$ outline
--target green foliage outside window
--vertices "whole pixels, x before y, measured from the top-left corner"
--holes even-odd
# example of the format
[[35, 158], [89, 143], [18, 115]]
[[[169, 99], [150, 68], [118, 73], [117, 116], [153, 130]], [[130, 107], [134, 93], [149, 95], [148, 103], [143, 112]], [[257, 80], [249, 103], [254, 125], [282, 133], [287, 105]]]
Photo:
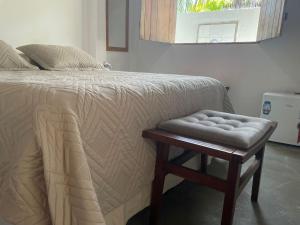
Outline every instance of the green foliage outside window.
[[218, 11], [226, 9], [239, 8], [252, 7], [256, 7], [260, 5], [261, 1], [262, 0], [243, 0], [241, 3], [237, 4], [235, 0], [178, 0], [178, 12], [185, 13], [197, 13], [201, 12]]
[[217, 11], [221, 10], [225, 8], [229, 8], [232, 4], [232, 2], [227, 0], [207, 0], [206, 2], [198, 1], [197, 3], [193, 4], [188, 7], [188, 12], [198, 12], [213, 11]]

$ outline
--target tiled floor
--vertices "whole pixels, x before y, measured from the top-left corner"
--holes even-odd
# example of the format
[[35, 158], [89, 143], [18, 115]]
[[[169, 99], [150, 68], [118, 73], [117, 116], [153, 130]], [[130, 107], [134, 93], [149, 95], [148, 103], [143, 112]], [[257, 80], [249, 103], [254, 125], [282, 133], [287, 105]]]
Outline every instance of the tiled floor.
[[[250, 182], [238, 199], [234, 223], [236, 225], [300, 225], [300, 148], [295, 148], [288, 146], [270, 143], [267, 147], [265, 157], [259, 201], [258, 205], [250, 202], [251, 184]], [[216, 191], [187, 182], [185, 182], [166, 193], [164, 200], [164, 208], [162, 213], [161, 222], [162, 225], [220, 225], [221, 212], [223, 200], [223, 194]], [[148, 225], [149, 210], [146, 209], [134, 217], [129, 221], [128, 225]], [[209, 169], [209, 173], [216, 173], [220, 176], [224, 176], [226, 165], [222, 162], [214, 160]]]

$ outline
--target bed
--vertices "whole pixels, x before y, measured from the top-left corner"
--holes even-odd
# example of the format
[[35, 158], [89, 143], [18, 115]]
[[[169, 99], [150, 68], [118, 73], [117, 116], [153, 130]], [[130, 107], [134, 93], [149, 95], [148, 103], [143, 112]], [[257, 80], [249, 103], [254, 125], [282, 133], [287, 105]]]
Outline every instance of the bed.
[[[172, 118], [183, 116], [204, 108], [231, 112], [232, 108], [225, 87], [218, 81], [209, 77], [136, 73], [113, 71], [90, 71], [66, 72], [29, 71], [25, 72], [0, 72], [0, 217], [11, 224], [30, 225], [72, 225], [76, 224], [91, 225], [125, 225], [128, 219], [148, 205], [154, 170], [155, 156], [155, 144], [141, 137], [142, 130], [155, 127], [159, 122]], [[180, 181], [169, 177], [168, 189]]]

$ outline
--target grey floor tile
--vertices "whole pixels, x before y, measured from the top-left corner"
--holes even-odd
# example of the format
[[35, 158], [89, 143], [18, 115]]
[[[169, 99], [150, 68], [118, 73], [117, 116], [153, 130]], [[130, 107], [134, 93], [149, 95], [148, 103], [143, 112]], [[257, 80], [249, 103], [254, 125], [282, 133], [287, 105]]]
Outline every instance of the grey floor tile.
[[[258, 205], [250, 202], [251, 181], [238, 199], [235, 216], [234, 225], [300, 225], [300, 148], [272, 143], [267, 145], [260, 193]], [[166, 225], [220, 225], [223, 198], [223, 194], [208, 188], [204, 187], [188, 182], [184, 182], [167, 193], [164, 197], [164, 206], [162, 211], [161, 224]], [[214, 159], [209, 169], [209, 173], [216, 173], [221, 177], [226, 175], [226, 162]], [[129, 221], [127, 225], [148, 225], [149, 209], [145, 209]]]

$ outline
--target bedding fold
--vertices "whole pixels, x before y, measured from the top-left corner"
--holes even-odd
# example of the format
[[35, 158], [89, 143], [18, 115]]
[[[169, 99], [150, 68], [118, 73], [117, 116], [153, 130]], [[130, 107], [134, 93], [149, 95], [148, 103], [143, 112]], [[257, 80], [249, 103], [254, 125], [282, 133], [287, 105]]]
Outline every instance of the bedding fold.
[[30, 71], [32, 72], [0, 72], [0, 217], [13, 224], [28, 225], [102, 225], [107, 224], [104, 217], [134, 197], [146, 186], [150, 186], [153, 179], [155, 156], [155, 145], [150, 141], [144, 140], [141, 136], [142, 130], [155, 127], [162, 121], [184, 116], [202, 109], [206, 109], [233, 112], [225, 87], [218, 81], [209, 77], [135, 73], [112, 71], [61, 72]]

